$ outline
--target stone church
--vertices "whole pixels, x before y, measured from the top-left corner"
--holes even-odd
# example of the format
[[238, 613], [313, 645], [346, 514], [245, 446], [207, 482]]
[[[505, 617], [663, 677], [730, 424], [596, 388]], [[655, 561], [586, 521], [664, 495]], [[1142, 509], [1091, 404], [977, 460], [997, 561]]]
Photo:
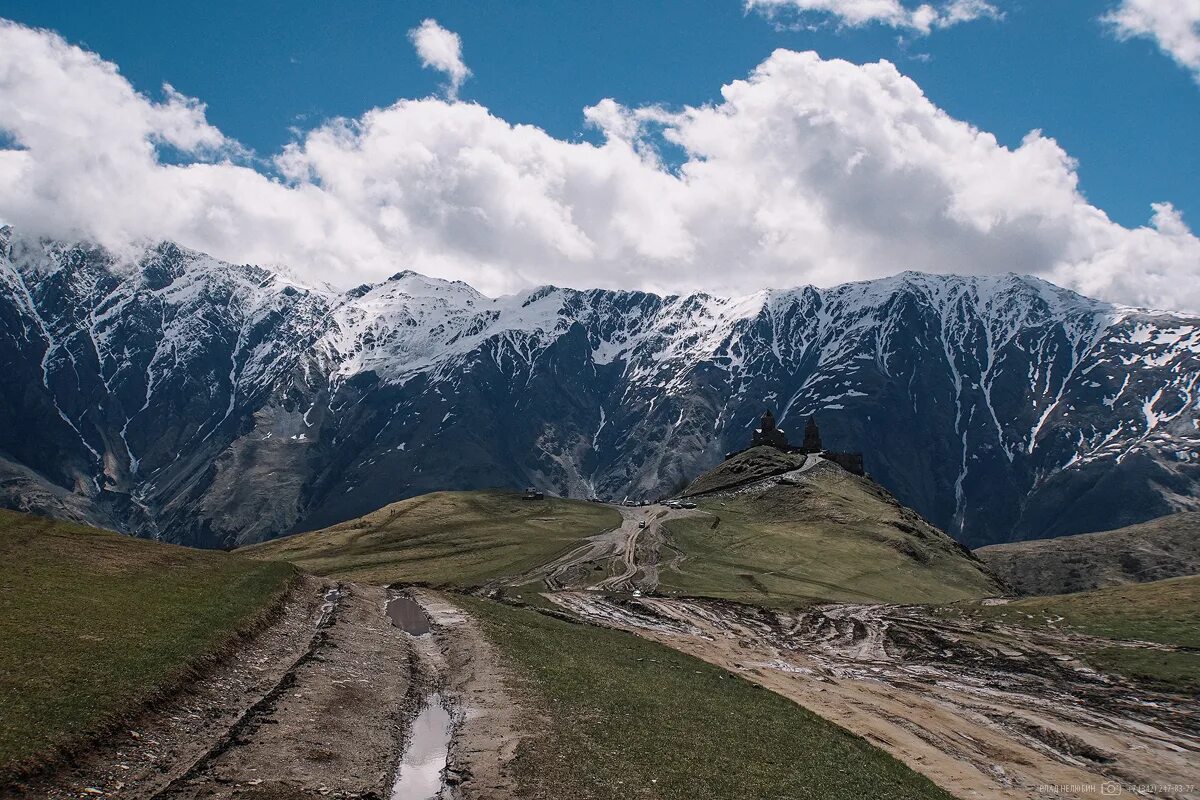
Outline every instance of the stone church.
[[815, 416], [808, 417], [804, 432], [803, 442], [799, 447], [789, 444], [785, 431], [778, 427], [772, 411], [767, 409], [761, 419], [760, 426], [755, 428], [751, 436], [750, 447], [769, 446], [789, 453], [810, 454], [819, 454], [824, 458], [837, 464], [853, 474], [865, 475], [863, 457], [861, 453], [830, 451], [824, 449]]

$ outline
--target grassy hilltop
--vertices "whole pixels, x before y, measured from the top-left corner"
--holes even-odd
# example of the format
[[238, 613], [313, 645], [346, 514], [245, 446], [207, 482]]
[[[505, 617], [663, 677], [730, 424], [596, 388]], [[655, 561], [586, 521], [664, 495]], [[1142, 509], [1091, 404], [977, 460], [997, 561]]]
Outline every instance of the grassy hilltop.
[[793, 604], [815, 599], [854, 602], [939, 603], [1002, 594], [1003, 589], [982, 564], [954, 540], [899, 503], [878, 484], [823, 461], [778, 483], [768, 478], [803, 466], [805, 457], [780, 453], [769, 448], [755, 448], [731, 459], [695, 480], [687, 490], [704, 514], [667, 521], [672, 547], [684, 554], [659, 573], [661, 590], [768, 605]]

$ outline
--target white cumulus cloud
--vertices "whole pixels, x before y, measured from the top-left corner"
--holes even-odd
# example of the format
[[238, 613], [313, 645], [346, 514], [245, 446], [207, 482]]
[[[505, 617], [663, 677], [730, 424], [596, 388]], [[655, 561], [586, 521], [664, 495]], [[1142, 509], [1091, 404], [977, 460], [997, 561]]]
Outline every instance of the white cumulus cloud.
[[1131, 230], [1112, 221], [1079, 193], [1075, 162], [1055, 141], [1034, 130], [1015, 148], [941, 110], [889, 62], [857, 64], [784, 50], [775, 51], [747, 77], [723, 86], [720, 103], [679, 109], [628, 107], [606, 98], [584, 111], [585, 120], [603, 134], [601, 144], [557, 139], [538, 127], [508, 123], [477, 104], [436, 99], [404, 100], [353, 119], [334, 119], [305, 132], [275, 157], [270, 175], [239, 156], [239, 147], [205, 121], [203, 105], [168, 90], [157, 100], [137, 93], [112, 65], [50, 33], [0, 23], [0, 143], [0, 210], [0, 218], [31, 234], [94, 240], [116, 249], [163, 237], [231, 261], [286, 265], [304, 278], [349, 286], [409, 268], [499, 293], [541, 284], [729, 293], [872, 278], [907, 269], [959, 274], [1030, 273], [1115, 302], [1200, 310], [1200, 242], [1170, 203], [1156, 204], [1146, 226]]
[[1154, 40], [1162, 51], [1170, 56], [1181, 66], [1191, 71], [1196, 80], [1200, 82], [1200, 0], [1124, 0], [1103, 18], [1119, 38], [1145, 37]]
[[936, 4], [926, 3], [906, 5], [897, 0], [745, 0], [745, 9], [758, 11], [774, 19], [782, 14], [791, 14], [803, 19], [822, 16], [833, 17], [839, 24], [851, 27], [858, 27], [873, 23], [921, 34], [927, 34], [934, 30], [985, 17], [998, 18], [1002, 16], [1001, 12], [987, 0], [948, 0]]
[[444, 28], [432, 19], [426, 19], [417, 27], [409, 31], [409, 36], [424, 67], [442, 71], [448, 78], [447, 93], [451, 99], [456, 99], [462, 84], [471, 73], [463, 60], [461, 40], [457, 34]]

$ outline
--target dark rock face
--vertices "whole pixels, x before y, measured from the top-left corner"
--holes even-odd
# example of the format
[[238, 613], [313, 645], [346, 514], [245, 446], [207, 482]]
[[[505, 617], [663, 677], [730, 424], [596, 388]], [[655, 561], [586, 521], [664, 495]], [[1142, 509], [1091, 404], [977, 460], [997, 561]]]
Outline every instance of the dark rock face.
[[811, 287], [738, 299], [550, 288], [492, 301], [467, 286], [406, 273], [347, 293], [302, 286], [264, 268], [228, 264], [164, 243], [128, 263], [96, 247], [24, 241], [5, 232], [0, 244], [0, 504], [82, 519], [143, 535], [208, 546], [243, 543], [345, 520], [399, 499], [439, 488], [528, 487], [579, 497], [652, 498], [671, 493], [745, 443], [765, 402], [777, 409], [780, 426], [818, 413], [827, 445], [865, 453], [866, 470], [903, 502], [970, 545], [1107, 529], [1198, 506], [1200, 319], [1115, 308], [1026, 277], [961, 278], [914, 274], [820, 290]]

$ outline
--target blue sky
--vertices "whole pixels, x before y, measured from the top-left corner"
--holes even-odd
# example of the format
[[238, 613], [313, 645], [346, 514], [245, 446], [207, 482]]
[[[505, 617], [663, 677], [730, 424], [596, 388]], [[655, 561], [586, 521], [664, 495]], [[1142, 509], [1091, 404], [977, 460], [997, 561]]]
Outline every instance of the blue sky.
[[[724, 293], [872, 278], [908, 269], [966, 274], [1027, 273], [1115, 302], [1200, 311], [1200, 22], [1179, 14], [1193, 0], [927, 0], [748, 0], [695, 3], [614, 2], [94, 3], [0, 0], [0, 78], [0, 220], [37, 235], [86, 238], [124, 252], [147, 240], [168, 238], [228, 260], [280, 265], [305, 280], [347, 286], [409, 268], [499, 293], [542, 283]], [[417, 50], [446, 70], [471, 71], [456, 94]], [[883, 18], [863, 23], [853, 15], [881, 9]], [[422, 44], [413, 31], [425, 21], [432, 39]], [[1118, 13], [1124, 36], [1104, 16]]]
[[421, 68], [405, 33], [429, 15], [460, 35], [473, 75], [463, 88], [462, 99], [478, 101], [508, 121], [535, 124], [558, 138], [596, 137], [584, 124], [582, 109], [607, 96], [626, 104], [698, 104], [718, 100], [721, 85], [744, 76], [775, 48], [784, 47], [859, 62], [890, 59], [948, 113], [991, 132], [1012, 147], [1031, 129], [1042, 129], [1077, 159], [1084, 194], [1127, 227], [1146, 223], [1151, 202], [1169, 200], [1195, 228], [1200, 214], [1200, 87], [1149, 40], [1116, 41], [1098, 20], [1103, 5], [1091, 0], [1003, 3], [1004, 20], [981, 20], [924, 36], [904, 36], [879, 24], [853, 29], [826, 23], [817, 30], [788, 30], [733, 2], [674, 3], [628, 0], [600, 3], [536, 3], [379, 2], [345, 3], [225, 2], [187, 3], [119, 2], [91, 3], [2, 0], [0, 16], [51, 29], [115, 62], [137, 88], [153, 94], [164, 81], [208, 104], [208, 119], [230, 136], [262, 153], [272, 154], [291, 138], [291, 129], [334, 116], [356, 117], [369, 108], [436, 92], [437, 75]]

